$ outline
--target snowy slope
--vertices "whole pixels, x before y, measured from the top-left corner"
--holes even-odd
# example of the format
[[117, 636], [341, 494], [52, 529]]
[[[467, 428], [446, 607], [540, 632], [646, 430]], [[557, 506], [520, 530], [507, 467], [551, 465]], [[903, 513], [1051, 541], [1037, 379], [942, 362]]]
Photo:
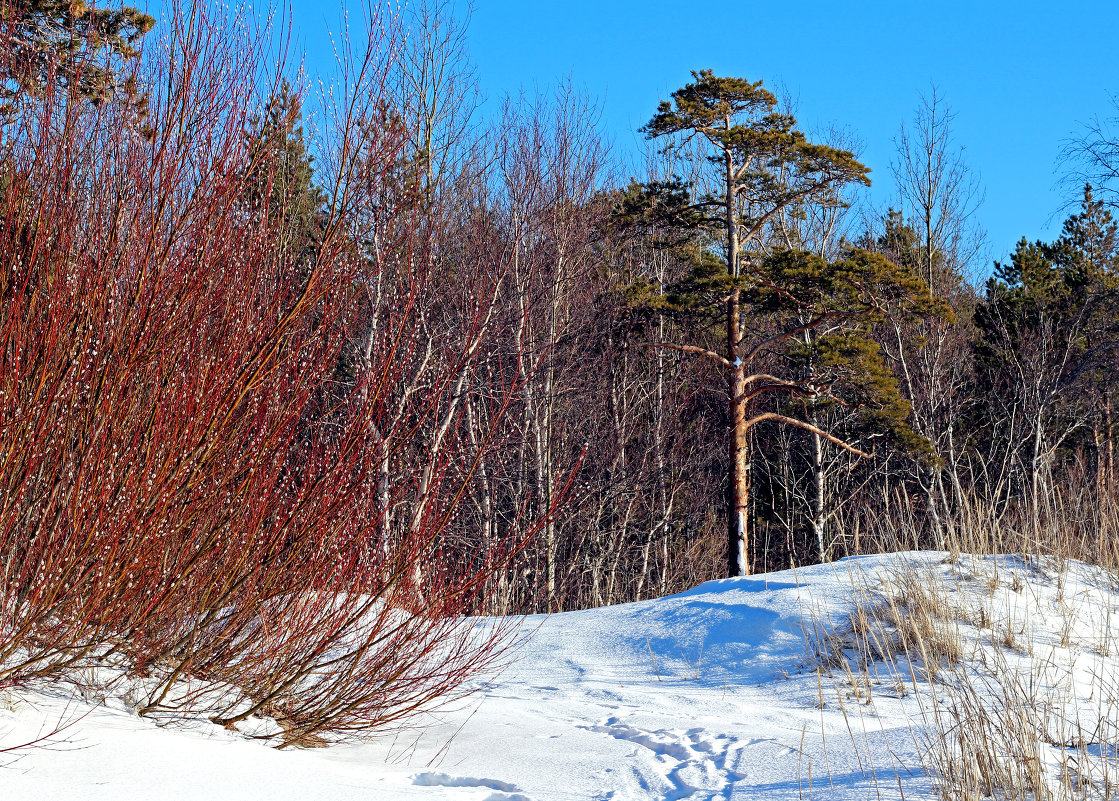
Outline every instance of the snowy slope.
[[[0, 797], [9, 801], [40, 799], [448, 799], [454, 801], [559, 801], [567, 799], [843, 799], [932, 797], [932, 783], [922, 768], [920, 749], [930, 728], [929, 700], [938, 694], [909, 663], [871, 666], [864, 694], [845, 669], [818, 670], [806, 642], [831, 632], [845, 633], [849, 615], [880, 574], [898, 570], [899, 558], [925, 576], [942, 577], [955, 595], [988, 598], [989, 614], [996, 621], [1027, 601], [1039, 610], [1051, 609], [1057, 591], [1066, 604], [1093, 590], [1091, 578], [1054, 578], [1021, 563], [1022, 579], [1008, 580], [1016, 563], [981, 559], [965, 569], [937, 554], [911, 554], [900, 557], [865, 557], [793, 571], [709, 583], [666, 599], [528, 619], [512, 662], [465, 704], [427, 716], [425, 727], [368, 744], [311, 751], [276, 751], [209, 724], [168, 731], [135, 717], [118, 701], [95, 705], [36, 692], [0, 700], [0, 746], [28, 741], [66, 715], [75, 722], [48, 746], [0, 754]], [[1051, 662], [1076, 661], [1077, 645], [1066, 635], [1066, 644], [1043, 655]], [[987, 648], [981, 626], [960, 628], [973, 642], [972, 659]], [[1098, 641], [1108, 620], [1074, 622], [1073, 627]], [[1110, 589], [1091, 602], [1090, 608], [1111, 608]], [[1053, 614], [1051, 627], [1055, 635], [1068, 621]], [[1039, 632], [1048, 617], [1032, 614]]]

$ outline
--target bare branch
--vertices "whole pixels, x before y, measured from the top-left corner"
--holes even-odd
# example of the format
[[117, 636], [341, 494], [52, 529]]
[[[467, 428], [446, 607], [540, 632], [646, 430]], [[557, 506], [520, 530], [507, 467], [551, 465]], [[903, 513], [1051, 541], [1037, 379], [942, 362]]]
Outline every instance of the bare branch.
[[775, 413], [763, 413], [753, 417], [746, 422], [746, 427], [750, 428], [759, 423], [770, 420], [806, 430], [819, 436], [853, 454], [865, 458], [872, 458], [873, 452], [869, 453], [849, 444], [818, 427], [806, 422]]
[[725, 367], [730, 368], [734, 366], [732, 362], [717, 353], [701, 347], [662, 342], [641, 342], [641, 346], [656, 348], [660, 348], [701, 355], [717, 362]]

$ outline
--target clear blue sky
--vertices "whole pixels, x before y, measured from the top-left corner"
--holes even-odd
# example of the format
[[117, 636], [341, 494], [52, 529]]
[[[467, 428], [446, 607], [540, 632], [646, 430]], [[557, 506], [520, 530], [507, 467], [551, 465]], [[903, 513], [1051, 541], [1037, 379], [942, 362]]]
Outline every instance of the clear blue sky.
[[[618, 151], [635, 150], [638, 128], [650, 117], [658, 102], [688, 80], [691, 69], [706, 68], [784, 88], [795, 97], [803, 127], [836, 125], [848, 128], [863, 142], [862, 159], [873, 169], [875, 203], [890, 202], [890, 168], [898, 126], [911, 118], [920, 94], [934, 85], [956, 113], [955, 132], [969, 165], [980, 173], [987, 195], [979, 218], [988, 231], [992, 258], [1003, 258], [1020, 237], [1049, 237], [1059, 230], [1065, 194], [1057, 188], [1057, 156], [1063, 141], [1091, 116], [1111, 114], [1110, 93], [1119, 92], [1119, 4], [1094, 0], [1066, 2], [920, 2], [732, 2], [643, 0], [476, 0], [469, 28], [470, 52], [491, 109], [506, 93], [547, 91], [564, 77], [602, 102], [603, 124]], [[293, 31], [309, 52], [308, 65], [328, 64], [326, 30], [339, 24], [339, 8], [333, 0], [294, 0]]]
[[987, 197], [979, 217], [989, 232], [992, 257], [1003, 257], [1020, 237], [1039, 238], [1059, 230], [1064, 194], [1056, 189], [1056, 159], [1062, 143], [1082, 121], [1110, 111], [1110, 93], [1119, 92], [1119, 6], [1112, 2], [919, 2], [685, 2], [622, 0], [574, 0], [532, 3], [478, 0], [471, 24], [472, 51], [485, 91], [493, 96], [522, 86], [544, 85], [566, 75], [603, 100], [604, 122], [619, 148], [633, 148], [636, 129], [651, 117], [657, 102], [689, 79], [689, 70], [704, 68], [785, 87], [796, 99], [802, 124], [824, 126], [833, 123], [850, 128], [864, 143], [863, 160], [873, 169], [876, 202], [889, 202], [894, 139], [901, 123], [911, 118], [921, 92], [935, 85], [956, 113], [955, 130], [969, 164], [981, 174]]

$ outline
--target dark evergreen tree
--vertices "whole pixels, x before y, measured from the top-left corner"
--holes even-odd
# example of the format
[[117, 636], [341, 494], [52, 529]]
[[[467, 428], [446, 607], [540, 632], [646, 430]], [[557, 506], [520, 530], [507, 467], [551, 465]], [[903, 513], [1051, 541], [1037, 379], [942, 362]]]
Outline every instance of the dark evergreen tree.
[[[730, 575], [744, 575], [750, 571], [748, 520], [752, 428], [767, 420], [804, 429], [856, 454], [866, 455], [862, 448], [789, 412], [759, 410], [760, 398], [776, 395], [801, 400], [800, 407], [838, 402], [864, 409], [864, 416], [915, 448], [919, 442], [905, 424], [905, 406], [868, 330], [875, 316], [930, 313], [935, 305], [925, 286], [909, 271], [868, 250], [855, 250], [836, 263], [799, 251], [773, 252], [766, 241], [772, 221], [784, 210], [797, 205], [842, 205], [838, 191], [851, 182], [868, 184], [867, 169], [848, 151], [808, 141], [791, 115], [776, 111], [777, 99], [758, 82], [718, 77], [705, 69], [661, 106], [643, 130], [649, 136], [704, 143], [715, 171], [710, 192], [692, 186], [695, 196], [688, 205], [693, 228], [708, 235], [693, 238], [693, 270], [686, 280], [648, 301], [660, 309], [691, 317], [699, 340], [721, 328], [722, 344], [657, 343], [662, 347], [701, 355], [721, 365], [726, 375], [729, 438], [728, 531], [727, 565]], [[661, 209], [681, 206], [678, 187], [668, 187], [668, 193], [651, 186], [643, 198], [648, 207], [658, 198]], [[640, 193], [630, 192], [632, 201], [642, 200]], [[771, 374], [768, 364], [784, 372]]]
[[322, 238], [326, 215], [324, 211], [325, 193], [315, 184], [313, 160], [307, 149], [302, 126], [301, 98], [285, 80], [258, 120], [250, 139], [250, 159], [245, 181], [245, 200], [251, 207], [268, 211], [288, 246], [283, 250], [293, 255], [304, 267], [314, 259], [317, 246]]
[[79, 0], [0, 0], [0, 111], [10, 110], [12, 102], [22, 93], [39, 94], [48, 89], [62, 88], [80, 97], [99, 103], [122, 90], [133, 96], [137, 88], [127, 79], [121, 77], [123, 64], [139, 56], [138, 43], [154, 26], [153, 18], [131, 7], [97, 8]]

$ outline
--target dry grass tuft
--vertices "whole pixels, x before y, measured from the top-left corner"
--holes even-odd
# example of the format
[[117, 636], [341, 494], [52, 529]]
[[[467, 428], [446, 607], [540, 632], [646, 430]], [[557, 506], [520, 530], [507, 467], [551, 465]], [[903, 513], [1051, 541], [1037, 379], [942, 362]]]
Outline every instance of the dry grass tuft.
[[950, 602], [947, 589], [941, 586], [939, 577], [927, 575], [911, 567], [904, 567], [879, 579], [878, 587], [872, 588], [855, 583], [857, 601], [846, 621], [838, 626], [815, 624], [808, 640], [811, 661], [819, 667], [866, 673], [874, 663], [884, 663], [897, 672], [899, 659], [920, 670], [920, 677], [935, 680], [943, 668], [957, 666], [965, 657], [965, 648], [959, 625], [961, 611]]
[[[966, 565], [960, 559], [920, 568], [907, 564], [880, 576], [853, 582], [857, 602], [846, 621], [815, 639], [819, 672], [839, 670], [840, 705], [848, 698], [870, 705], [874, 684], [893, 688], [893, 697], [918, 705], [922, 724], [914, 724], [923, 766], [939, 798], [949, 801], [977, 801], [988, 798], [1016, 801], [1106, 801], [1119, 798], [1119, 669], [1106, 660], [1116, 650], [1111, 632], [1111, 600], [1092, 601], [1099, 613], [1085, 642], [1076, 640], [1083, 623], [1084, 599], [1070, 600], [1066, 561], [969, 559]], [[1076, 655], [1087, 654], [1096, 661], [1086, 674]], [[1032, 623], [1044, 610], [1050, 623]], [[1074, 590], [1083, 595], [1084, 583]]]

